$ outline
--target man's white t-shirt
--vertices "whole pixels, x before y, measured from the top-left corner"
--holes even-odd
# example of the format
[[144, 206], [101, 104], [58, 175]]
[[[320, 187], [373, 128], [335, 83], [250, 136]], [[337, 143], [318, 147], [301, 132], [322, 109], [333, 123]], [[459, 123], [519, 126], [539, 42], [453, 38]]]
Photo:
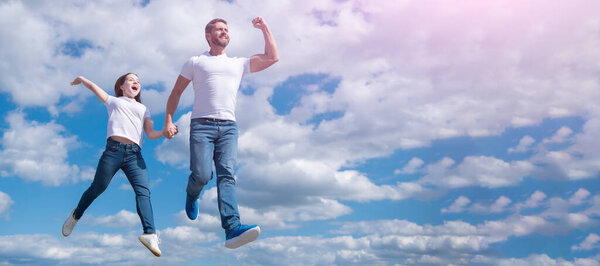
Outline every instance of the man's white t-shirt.
[[211, 118], [235, 121], [235, 112], [237, 92], [243, 76], [250, 72], [250, 67], [249, 58], [241, 57], [229, 57], [225, 54], [213, 56], [207, 51], [201, 55], [192, 57], [183, 65], [180, 75], [193, 82], [194, 94], [194, 103], [191, 118]]
[[109, 116], [107, 130], [107, 137], [117, 136], [126, 138], [141, 146], [141, 142], [143, 135], [143, 126], [145, 117], [150, 117], [150, 112], [148, 108], [134, 99], [122, 96], [118, 97], [110, 96], [110, 94], [105, 103]]

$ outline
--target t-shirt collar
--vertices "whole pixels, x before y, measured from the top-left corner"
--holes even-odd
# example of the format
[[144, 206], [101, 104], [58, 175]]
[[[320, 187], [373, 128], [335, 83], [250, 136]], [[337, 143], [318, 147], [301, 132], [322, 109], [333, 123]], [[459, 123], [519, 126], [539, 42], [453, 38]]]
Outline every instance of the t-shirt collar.
[[121, 99], [131, 102], [136, 102], [136, 101], [135, 99], [124, 96], [120, 96], [117, 98]]
[[224, 53], [220, 55], [214, 56], [210, 54], [210, 51], [205, 51], [204, 55], [211, 57], [214, 57], [227, 56], [225, 52]]

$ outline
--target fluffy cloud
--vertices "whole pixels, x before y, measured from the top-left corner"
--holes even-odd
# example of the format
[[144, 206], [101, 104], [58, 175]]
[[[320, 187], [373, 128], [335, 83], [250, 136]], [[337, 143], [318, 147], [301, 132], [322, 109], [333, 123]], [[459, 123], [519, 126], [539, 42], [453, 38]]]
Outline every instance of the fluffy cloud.
[[0, 218], [4, 218], [8, 219], [9, 217], [10, 206], [15, 203], [11, 198], [10, 195], [7, 194], [1, 191], [0, 192]]
[[567, 148], [562, 150], [542, 150], [529, 160], [532, 162], [545, 167], [539, 168], [534, 174], [538, 177], [546, 179], [552, 179], [575, 180], [595, 178], [600, 171], [600, 156], [594, 147], [598, 141], [596, 137], [600, 132], [600, 118], [594, 111], [593, 117], [586, 121], [581, 132], [571, 137], [573, 144]]
[[511, 266], [516, 266], [539, 265], [556, 265], [591, 266], [595, 266], [600, 264], [596, 259], [592, 258], [575, 258], [572, 262], [566, 260], [562, 258], [558, 258], [554, 259], [545, 254], [533, 254], [525, 258], [519, 259], [513, 258], [509, 259], [493, 260], [487, 260], [485, 259], [478, 262], [487, 262], [491, 264]]
[[75, 136], [64, 136], [65, 128], [53, 121], [46, 123], [39, 123], [35, 121], [26, 121], [24, 113], [11, 113], [5, 118], [8, 123], [9, 129], [5, 130], [1, 140], [2, 148], [0, 151], [0, 165], [4, 169], [0, 172], [2, 176], [20, 176], [23, 180], [41, 182], [45, 185], [57, 186], [64, 183], [73, 182], [90, 179], [91, 167], [85, 167], [82, 169], [76, 165], [72, 165], [67, 161], [68, 157], [68, 151], [78, 147], [80, 145]]
[[551, 138], [542, 140], [545, 143], [561, 143], [566, 141], [567, 139], [573, 132], [570, 128], [566, 127], [561, 127]]
[[449, 158], [445, 158], [434, 164], [428, 166], [427, 175], [422, 178], [420, 182], [437, 186], [445, 186], [455, 188], [470, 186], [479, 186], [493, 188], [508, 186], [517, 184], [529, 173], [535, 169], [534, 165], [526, 161], [519, 161], [507, 162], [493, 157], [483, 156], [468, 156], [459, 164], [454, 166], [455, 162]]
[[419, 158], [415, 157], [414, 156], [402, 169], [398, 169], [393, 172], [396, 174], [412, 174], [416, 172], [424, 163], [424, 161]]
[[538, 207], [547, 196], [546, 194], [540, 191], [536, 191], [523, 203], [516, 204], [517, 211], [523, 208], [533, 208]]
[[[257, 224], [264, 228], [271, 229], [287, 229], [299, 227], [299, 223], [310, 221], [327, 220], [351, 213], [352, 211], [349, 207], [335, 200], [316, 197], [304, 199], [301, 204], [286, 204], [266, 206], [260, 206], [260, 208], [247, 207], [248, 201], [241, 199], [239, 209], [241, 217], [244, 223]], [[214, 187], [204, 191], [199, 202], [200, 213], [197, 221], [189, 221], [181, 211], [177, 216], [178, 223], [188, 226], [192, 226], [206, 230], [218, 232], [222, 231], [217, 205], [217, 189]]]
[[455, 200], [448, 208], [445, 208], [441, 209], [442, 214], [443, 213], [458, 213], [463, 212], [466, 206], [471, 203], [471, 200], [464, 196], [461, 196]]
[[597, 245], [600, 240], [600, 236], [596, 234], [592, 233], [585, 238], [585, 240], [578, 245], [574, 246], [572, 246], [572, 250], [589, 250], [594, 249], [598, 247], [598, 245]]
[[442, 208], [441, 211], [443, 213], [459, 213], [464, 211], [468, 211], [482, 214], [499, 213], [507, 211], [507, 207], [512, 203], [512, 200], [504, 196], [499, 197], [494, 203], [490, 204], [476, 203], [470, 206], [471, 200], [464, 196], [460, 196], [447, 208]]
[[586, 198], [591, 194], [588, 190], [581, 188], [579, 188], [569, 200], [569, 203], [573, 205], [579, 205], [583, 204]]
[[135, 213], [125, 210], [120, 210], [117, 214], [108, 216], [99, 217], [95, 217], [91, 215], [86, 215], [83, 221], [102, 226], [109, 227], [121, 227], [130, 228], [136, 226], [140, 224], [140, 220], [139, 216]]
[[6, 235], [0, 236], [0, 263], [10, 265], [25, 259], [30, 263], [43, 265], [70, 264], [78, 265], [87, 264], [116, 264], [139, 265], [177, 265], [196, 258], [210, 258], [225, 251], [223, 246], [207, 246], [201, 248], [197, 245], [211, 243], [219, 239], [212, 233], [203, 233], [194, 228], [181, 227], [167, 228], [159, 232], [161, 239], [160, 248], [163, 254], [160, 259], [154, 257], [137, 239], [140, 233], [117, 234], [75, 233], [66, 238], [43, 234], [23, 235]]
[[516, 147], [510, 148], [508, 150], [509, 153], [522, 152], [524, 152], [528, 150], [535, 141], [536, 140], [529, 136], [524, 136], [519, 142], [519, 143]]
[[175, 123], [178, 128], [178, 133], [173, 139], [165, 139], [155, 150], [155, 156], [160, 162], [165, 163], [182, 168], [189, 168], [190, 154], [189, 142], [190, 130], [191, 112], [188, 112], [180, 117]]

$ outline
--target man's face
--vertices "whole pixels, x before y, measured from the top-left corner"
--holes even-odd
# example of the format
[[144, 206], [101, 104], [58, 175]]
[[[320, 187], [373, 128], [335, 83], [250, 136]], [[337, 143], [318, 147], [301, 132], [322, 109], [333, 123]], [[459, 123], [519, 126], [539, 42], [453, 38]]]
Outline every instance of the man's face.
[[218, 23], [215, 23], [211, 33], [207, 34], [207, 39], [210, 40], [211, 46], [216, 45], [224, 48], [228, 45], [230, 38], [228, 32], [228, 30], [227, 25], [221, 22], [216, 22]]

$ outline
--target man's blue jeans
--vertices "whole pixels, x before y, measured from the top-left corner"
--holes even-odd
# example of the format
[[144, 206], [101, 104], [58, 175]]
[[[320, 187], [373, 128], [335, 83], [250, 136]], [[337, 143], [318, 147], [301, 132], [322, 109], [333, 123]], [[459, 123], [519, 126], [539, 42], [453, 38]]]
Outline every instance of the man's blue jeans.
[[136, 196], [136, 208], [143, 227], [144, 233], [149, 234], [155, 233], [153, 214], [150, 198], [149, 181], [148, 172], [143, 158], [141, 154], [141, 148], [136, 144], [126, 144], [118, 142], [108, 138], [106, 148], [101, 157], [97, 167], [94, 179], [90, 187], [84, 192], [74, 213], [74, 218], [79, 219], [85, 211], [98, 196], [103, 193], [118, 170], [122, 169], [133, 188]]
[[238, 127], [236, 121], [213, 120], [201, 118], [196, 118], [191, 120], [190, 141], [190, 148], [191, 162], [190, 167], [191, 173], [189, 177], [186, 191], [191, 198], [196, 199], [198, 198], [203, 188], [212, 178], [213, 160], [215, 167], [217, 179], [218, 205], [221, 218], [222, 227], [227, 231], [240, 224], [234, 174], [237, 158]]

